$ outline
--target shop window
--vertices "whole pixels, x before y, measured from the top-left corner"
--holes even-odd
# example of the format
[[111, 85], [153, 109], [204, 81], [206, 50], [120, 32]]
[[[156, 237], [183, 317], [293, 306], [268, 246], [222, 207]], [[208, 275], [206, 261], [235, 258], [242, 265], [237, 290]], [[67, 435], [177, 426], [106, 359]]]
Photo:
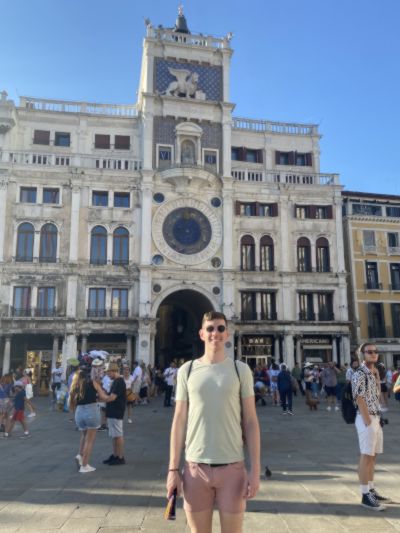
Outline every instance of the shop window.
[[120, 227], [114, 230], [113, 237], [113, 265], [125, 265], [129, 263], [129, 233], [127, 229], [123, 227]]
[[89, 288], [89, 303], [87, 313], [88, 317], [106, 317], [106, 308], [105, 304], [106, 300], [106, 288]]
[[106, 191], [92, 191], [92, 206], [95, 206], [108, 207], [108, 192]]
[[53, 224], [49, 223], [42, 226], [40, 236], [40, 248], [39, 261], [48, 263], [52, 262], [56, 262], [57, 258], [57, 246], [58, 232], [57, 227]]
[[31, 287], [14, 287], [13, 304], [13, 316], [20, 317], [26, 317], [31, 315]]
[[129, 150], [130, 148], [130, 136], [116, 135], [115, 138], [114, 148], [116, 149], [123, 150]]
[[43, 203], [54, 204], [59, 204], [60, 194], [60, 190], [57, 188], [44, 188], [43, 191]]
[[114, 195], [114, 207], [129, 208], [130, 206], [130, 195], [129, 193], [121, 192], [115, 192]]
[[112, 291], [112, 299], [111, 316], [116, 317], [128, 317], [128, 289], [122, 288], [113, 288]]
[[28, 223], [23, 223], [18, 227], [17, 234], [17, 240], [16, 261], [21, 262], [33, 262], [34, 233], [34, 228], [32, 224]]
[[99, 265], [103, 265], [107, 263], [107, 230], [101, 226], [97, 226], [92, 229], [91, 236], [90, 259], [91, 264]]
[[60, 132], [56, 132], [55, 135], [55, 140], [54, 142], [55, 146], [68, 147], [70, 146], [70, 133]]
[[23, 203], [36, 203], [37, 199], [37, 188], [35, 187], [21, 187], [20, 190], [20, 202]]
[[244, 235], [241, 240], [241, 270], [254, 271], [255, 269], [255, 245], [254, 238], [249, 235]]
[[50, 143], [50, 131], [40, 130], [34, 130], [34, 136], [33, 143], [36, 144], [45, 145], [49, 145]]

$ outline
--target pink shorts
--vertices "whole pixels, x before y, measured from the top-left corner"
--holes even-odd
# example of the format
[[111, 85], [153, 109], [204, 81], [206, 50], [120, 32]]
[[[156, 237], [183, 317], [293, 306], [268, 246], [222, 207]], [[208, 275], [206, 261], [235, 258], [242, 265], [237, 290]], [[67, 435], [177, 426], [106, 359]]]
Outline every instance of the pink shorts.
[[183, 473], [183, 483], [184, 509], [189, 512], [198, 512], [213, 509], [215, 504], [220, 512], [233, 513], [244, 513], [246, 506], [247, 472], [243, 461], [224, 466], [214, 467], [200, 463], [186, 462]]

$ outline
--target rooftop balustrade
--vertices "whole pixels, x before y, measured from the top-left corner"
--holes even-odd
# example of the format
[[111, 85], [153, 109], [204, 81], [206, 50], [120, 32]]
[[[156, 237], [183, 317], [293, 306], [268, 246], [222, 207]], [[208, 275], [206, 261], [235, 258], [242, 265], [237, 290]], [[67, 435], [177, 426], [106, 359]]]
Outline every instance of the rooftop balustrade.
[[295, 184], [302, 185], [339, 185], [339, 174], [312, 173], [306, 173], [289, 171], [285, 172], [270, 172], [262, 170], [258, 170], [242, 168], [232, 168], [232, 177], [238, 181], [263, 183], [261, 182], [270, 183]]
[[76, 101], [68, 101], [20, 96], [20, 108], [22, 108], [35, 111], [70, 113], [78, 113], [109, 116], [124, 117], [132, 118], [137, 116], [137, 109], [136, 105], [130, 104], [117, 104], [95, 103]]
[[237, 117], [233, 117], [233, 129], [257, 132], [266, 132], [274, 134], [295, 135], [311, 136], [315, 135], [319, 135], [318, 130], [318, 125], [311, 124], [293, 123], [278, 122], [265, 120]]

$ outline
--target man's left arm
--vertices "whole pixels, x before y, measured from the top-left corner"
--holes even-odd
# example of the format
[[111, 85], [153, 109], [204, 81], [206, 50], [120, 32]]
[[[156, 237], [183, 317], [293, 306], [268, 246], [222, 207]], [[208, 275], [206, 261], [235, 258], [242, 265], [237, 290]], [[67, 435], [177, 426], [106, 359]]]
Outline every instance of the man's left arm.
[[260, 481], [260, 430], [255, 405], [254, 396], [249, 396], [241, 399], [242, 407], [242, 417], [243, 429], [249, 453], [251, 466], [248, 478], [248, 482], [247, 491], [245, 495], [246, 499], [254, 498], [258, 492]]

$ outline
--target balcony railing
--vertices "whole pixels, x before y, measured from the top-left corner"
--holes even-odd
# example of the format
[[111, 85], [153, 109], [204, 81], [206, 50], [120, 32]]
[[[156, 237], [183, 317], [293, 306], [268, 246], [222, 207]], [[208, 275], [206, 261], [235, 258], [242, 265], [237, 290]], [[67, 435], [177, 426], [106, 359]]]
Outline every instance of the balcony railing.
[[129, 310], [127, 309], [111, 309], [110, 312], [110, 317], [117, 318], [127, 318], [129, 315]]
[[389, 246], [388, 249], [388, 254], [391, 255], [400, 255], [400, 247], [398, 246]]
[[335, 320], [334, 313], [332, 312], [325, 312], [321, 313], [318, 313], [318, 320], [321, 321], [333, 321]]
[[245, 312], [241, 312], [240, 317], [242, 322], [255, 321], [276, 321], [277, 319], [277, 313], [275, 312], [269, 313]]
[[316, 320], [316, 316], [315, 313], [311, 312], [301, 311], [299, 314], [299, 321], [314, 321]]
[[129, 259], [119, 259], [115, 258], [112, 260], [112, 264], [118, 266], [128, 265], [129, 263]]
[[87, 317], [90, 318], [105, 318], [107, 315], [107, 310], [105, 309], [87, 309]]
[[260, 170], [244, 168], [232, 168], [232, 176], [236, 181], [253, 182], [280, 183], [302, 185], [335, 185], [339, 184], [339, 175], [335, 174], [307, 173], [303, 173], [300, 171], [274, 172], [268, 172], [260, 169]]
[[22, 96], [20, 98], [20, 107], [33, 111], [59, 112], [66, 113], [78, 113], [122, 117], [127, 117], [129, 118], [137, 116], [137, 109], [136, 105], [130, 104], [116, 104], [94, 103], [75, 101], [69, 101], [49, 99], [45, 99]]
[[10, 310], [10, 315], [14, 317], [31, 317], [32, 315], [32, 309], [31, 307], [27, 307], [21, 308], [11, 307]]
[[142, 165], [140, 160], [130, 157], [123, 157], [120, 155], [113, 155], [112, 150], [102, 156], [77, 154], [66, 152], [27, 151], [6, 151], [0, 151], [0, 163], [7, 164], [13, 166], [24, 165], [44, 167], [72, 167], [105, 170], [128, 171], [136, 171], [140, 170]]
[[34, 311], [34, 316], [37, 317], [55, 317], [57, 313], [56, 308], [36, 308]]
[[364, 289], [367, 290], [383, 290], [383, 286], [382, 283], [377, 282], [373, 281], [369, 281], [364, 285]]
[[287, 135], [300, 135], [307, 136], [318, 135], [318, 126], [313, 124], [290, 123], [262, 120], [247, 118], [233, 117], [233, 129], [261, 132], [266, 132]]
[[277, 271], [277, 267], [275, 266], [272, 267], [267, 269], [260, 266], [255, 266], [251, 268], [246, 268], [242, 266], [241, 265], [240, 270], [243, 272], [273, 272]]
[[159, 27], [155, 27], [150, 24], [147, 27], [147, 37], [166, 42], [204, 48], [230, 48], [230, 41], [231, 37], [228, 35], [224, 38], [219, 38], [207, 35], [201, 35], [181, 33], [177, 33], [170, 29]]

